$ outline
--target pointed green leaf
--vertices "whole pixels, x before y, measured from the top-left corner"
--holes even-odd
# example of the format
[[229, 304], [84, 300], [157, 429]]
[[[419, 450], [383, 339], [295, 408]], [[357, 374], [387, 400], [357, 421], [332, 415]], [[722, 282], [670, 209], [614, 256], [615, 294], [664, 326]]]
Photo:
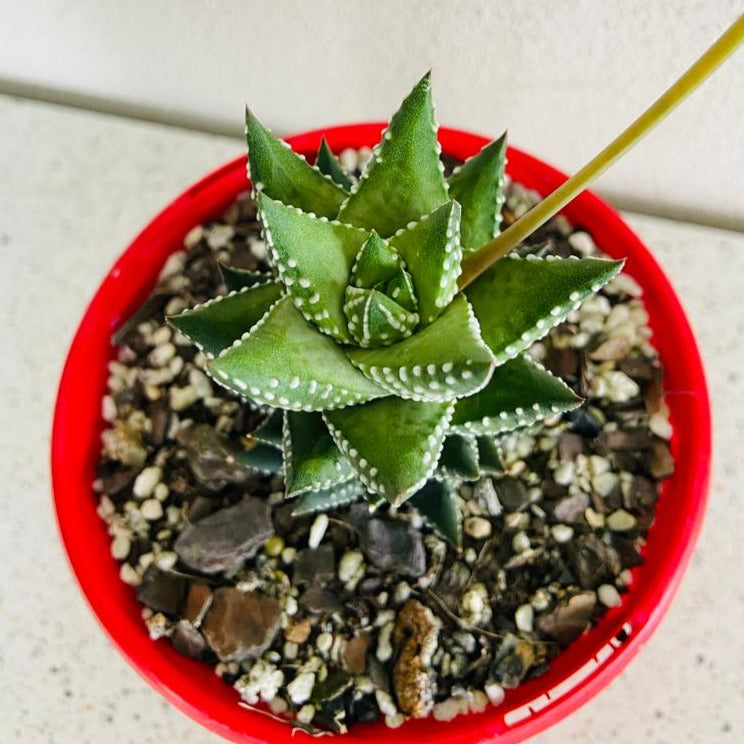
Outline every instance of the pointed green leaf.
[[453, 478], [467, 480], [474, 480], [478, 478], [480, 473], [479, 466], [479, 451], [475, 437], [456, 434], [449, 434], [445, 440], [435, 477], [439, 479], [446, 478]]
[[392, 248], [387, 241], [384, 240], [373, 230], [366, 241], [360, 249], [353, 265], [349, 285], [359, 288], [373, 288], [382, 282], [386, 282], [394, 277], [401, 267], [400, 257]]
[[432, 401], [452, 400], [475, 392], [487, 383], [493, 368], [493, 356], [481, 339], [477, 322], [465, 297], [461, 293], [434, 323], [410, 337], [390, 347], [371, 349], [348, 349], [347, 353], [353, 364], [382, 387], [401, 398]]
[[247, 448], [236, 455], [236, 461], [241, 464], [250, 468], [260, 474], [265, 475], [273, 475], [282, 472], [283, 463], [282, 452], [272, 445], [266, 444], [260, 442], [251, 448]]
[[457, 505], [456, 495], [452, 486], [448, 483], [435, 480], [430, 480], [411, 498], [410, 503], [417, 509], [425, 521], [454, 545], [460, 545], [462, 537], [460, 516]]
[[454, 171], [449, 180], [449, 189], [450, 197], [457, 200], [462, 208], [461, 237], [464, 254], [474, 252], [488, 243], [500, 232], [501, 211], [505, 198], [505, 193], [506, 133], [500, 138], [492, 142]]
[[356, 256], [368, 237], [367, 233], [359, 229], [317, 218], [262, 195], [258, 201], [267, 241], [277, 271], [286, 288], [305, 318], [323, 332], [343, 343], [351, 342], [343, 308], [346, 288]]
[[502, 473], [504, 470], [501, 454], [496, 437], [492, 435], [484, 435], [477, 438], [479, 468], [482, 475], [486, 475], [498, 473]]
[[335, 342], [308, 323], [294, 306], [291, 298], [285, 296], [240, 340], [209, 363], [207, 371], [222, 385], [260, 403], [284, 409], [313, 411], [347, 406], [383, 396], [387, 393], [356, 369]]
[[324, 418], [337, 445], [347, 458], [368, 490], [381, 495], [393, 503], [401, 503], [419, 488], [430, 476], [435, 468], [441, 451], [453, 404], [449, 403], [422, 403], [394, 398], [386, 398], [350, 408], [324, 412]]
[[237, 291], [242, 289], [269, 282], [274, 279], [271, 274], [249, 270], [220, 263], [219, 268], [225, 285], [228, 292]]
[[268, 416], [250, 435], [254, 439], [259, 442], [272, 446], [278, 449], [282, 449], [283, 443], [283, 421], [284, 415], [281, 410], [274, 410]]
[[453, 430], [475, 434], [494, 434], [511, 430], [518, 427], [530, 425], [551, 415], [572, 410], [580, 405], [582, 401], [566, 384], [525, 355], [505, 363], [495, 369], [489, 384], [481, 391], [457, 402], [451, 426]]
[[339, 219], [354, 225], [376, 230], [382, 237], [388, 237], [401, 227], [422, 217], [447, 200], [447, 190], [439, 155], [440, 149], [436, 137], [437, 130], [431, 98], [431, 84], [428, 73], [406, 98], [383, 134], [381, 143], [373, 149], [373, 157], [358, 183], [353, 186], [351, 195], [340, 208]]
[[347, 460], [335, 444], [320, 413], [311, 413], [288, 411], [284, 412], [284, 434], [283, 441], [286, 488], [289, 497], [308, 491], [317, 491], [324, 490], [350, 479], [355, 475]]
[[350, 504], [364, 497], [365, 490], [360, 481], [353, 479], [324, 489], [306, 492], [297, 497], [293, 504], [292, 516], [300, 516], [320, 512], [324, 512]]
[[316, 166], [320, 172], [329, 177], [345, 191], [349, 192], [353, 182], [336, 157], [328, 145], [325, 137], [322, 137], [320, 146], [316, 162]]
[[465, 292], [480, 323], [483, 337], [494, 353], [498, 364], [515, 357], [559, 323], [588, 296], [597, 291], [621, 270], [624, 262], [593, 258], [579, 259], [538, 258], [534, 255], [523, 258], [510, 255], [498, 261], [466, 288]]
[[352, 286], [346, 287], [344, 310], [348, 323], [349, 334], [360, 347], [373, 347], [388, 346], [411, 336], [420, 319], [417, 313], [408, 311], [381, 291], [374, 289], [362, 289]]
[[223, 297], [218, 297], [179, 314], [168, 318], [168, 322], [186, 336], [209, 357], [215, 356], [252, 328], [278, 300], [282, 293], [281, 285], [274, 283], [267, 283], [233, 292]]
[[330, 218], [335, 217], [347, 195], [331, 178], [324, 175], [316, 168], [309, 165], [303, 157], [293, 152], [287, 144], [277, 138], [262, 125], [250, 112], [246, 110], [246, 140], [248, 148], [248, 170], [255, 194], [263, 192], [272, 198], [299, 208], [306, 212]]
[[417, 223], [397, 233], [390, 241], [391, 246], [396, 249], [404, 261], [411, 276], [422, 324], [427, 326], [448, 306], [457, 292], [457, 280], [461, 271], [462, 250], [460, 244], [460, 205], [452, 201], [443, 205]]

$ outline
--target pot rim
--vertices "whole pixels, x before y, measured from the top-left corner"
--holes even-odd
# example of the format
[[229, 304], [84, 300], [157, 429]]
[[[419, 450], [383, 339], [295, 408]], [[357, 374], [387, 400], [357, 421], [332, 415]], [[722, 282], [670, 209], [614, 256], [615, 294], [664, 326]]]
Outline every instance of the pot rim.
[[[389, 729], [381, 723], [356, 725], [344, 739], [348, 742], [377, 741], [380, 737], [401, 742], [424, 736], [428, 741], [461, 744], [491, 741], [495, 737], [504, 743], [523, 740], [550, 726], [582, 705], [618, 675], [653, 633], [670, 604], [690, 558], [701, 527], [707, 497], [711, 454], [710, 408], [702, 363], [690, 326], [675, 292], [654, 258], [613, 208], [587, 190], [561, 211], [574, 226], [586, 229], [601, 249], [612, 257], [628, 257], [625, 270], [642, 286], [656, 348], [665, 367], [665, 394], [674, 431], [670, 444], [677, 472], [664, 483], [655, 518], [666, 527], [651, 526], [642, 565], [633, 570], [633, 583], [621, 606], [607, 611], [600, 621], [552, 661], [548, 673], [507, 692], [506, 702], [483, 713], [460, 716], [447, 724], [428, 719], [408, 722], [398, 729]], [[178, 654], [166, 640], [150, 641], [132, 588], [119, 581], [119, 566], [110, 554], [106, 524], [97, 516], [97, 498], [91, 489], [103, 426], [100, 409], [108, 374], [106, 364], [114, 355], [109, 336], [145, 299], [153, 287], [165, 257], [179, 248], [188, 229], [220, 214], [237, 195], [248, 188], [245, 155], [227, 163], [186, 190], [156, 216], [121, 255], [103, 281], [85, 313], [71, 345], [61, 377], [54, 414], [51, 454], [52, 483], [58, 525], [71, 567], [90, 606], [115, 645], [151, 685], [192, 718], [233, 742], [293, 742], [291, 727], [238, 706], [239, 695], [213, 674], [211, 667]], [[323, 128], [286, 138], [295, 150], [312, 157], [324, 135], [333, 151], [376, 145], [385, 122]], [[566, 176], [545, 163], [515, 148], [509, 148], [507, 171], [514, 180], [545, 195], [566, 180]], [[474, 134], [443, 127], [438, 131], [443, 154], [458, 158], [468, 158], [491, 140]]]

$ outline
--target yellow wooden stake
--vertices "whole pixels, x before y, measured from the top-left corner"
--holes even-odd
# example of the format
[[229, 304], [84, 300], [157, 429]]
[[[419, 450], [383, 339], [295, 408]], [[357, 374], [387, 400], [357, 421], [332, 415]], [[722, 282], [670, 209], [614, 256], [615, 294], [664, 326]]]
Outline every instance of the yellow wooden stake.
[[461, 289], [469, 284], [500, 258], [513, 250], [521, 242], [546, 222], [643, 137], [723, 63], [744, 40], [744, 14], [742, 14], [716, 42], [659, 98], [614, 140], [580, 170], [492, 241], [463, 262], [462, 271], [458, 284]]

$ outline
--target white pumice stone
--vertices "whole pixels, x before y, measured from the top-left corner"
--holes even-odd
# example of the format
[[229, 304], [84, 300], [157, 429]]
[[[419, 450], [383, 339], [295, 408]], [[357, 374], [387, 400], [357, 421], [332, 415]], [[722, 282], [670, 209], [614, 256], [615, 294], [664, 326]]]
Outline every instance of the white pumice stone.
[[438, 721], [452, 721], [461, 711], [459, 702], [455, 697], [450, 697], [445, 700], [435, 704], [432, 713], [433, 718]]
[[309, 547], [313, 549], [318, 548], [325, 534], [330, 520], [326, 514], [322, 513], [316, 517], [311, 527], [308, 542]]
[[522, 604], [517, 609], [515, 613], [515, 624], [520, 631], [528, 633], [532, 632], [534, 620], [534, 610], [531, 604]]
[[172, 551], [163, 551], [155, 558], [155, 565], [162, 570], [169, 570], [176, 564], [178, 557], [176, 553]]
[[113, 397], [109, 395], [105, 395], [102, 399], [102, 418], [107, 422], [112, 423], [117, 417], [117, 407]]
[[622, 603], [622, 598], [615, 586], [608, 584], [602, 584], [597, 591], [597, 596], [600, 602], [605, 606], [609, 608], [619, 607]]
[[486, 694], [486, 693], [480, 690], [469, 690], [468, 695], [469, 711], [475, 713], [483, 712], [488, 707], [489, 699]]
[[304, 704], [310, 697], [314, 686], [316, 677], [315, 673], [309, 672], [301, 672], [287, 685], [286, 689], [291, 701], [296, 705]]
[[152, 495], [153, 491], [162, 478], [163, 472], [159, 466], [152, 465], [143, 469], [136, 478], [133, 485], [133, 494], [138, 498], [144, 499]]
[[333, 643], [333, 634], [326, 632], [324, 632], [319, 634], [316, 640], [316, 647], [319, 652], [325, 656], [330, 650]]

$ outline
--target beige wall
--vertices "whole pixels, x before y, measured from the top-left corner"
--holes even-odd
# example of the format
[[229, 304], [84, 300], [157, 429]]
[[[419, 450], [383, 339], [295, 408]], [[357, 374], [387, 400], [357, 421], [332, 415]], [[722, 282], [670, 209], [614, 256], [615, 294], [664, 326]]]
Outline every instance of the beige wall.
[[[507, 126], [512, 142], [570, 172], [581, 164], [665, 88], [744, 8], [741, 0], [226, 0], [212, 2], [192, 0], [0, 0], [0, 90], [30, 93], [224, 131], [239, 132], [246, 100], [264, 121], [282, 133], [333, 123], [388, 117], [420, 74], [432, 66], [440, 122], [497, 136]], [[622, 205], [744, 229], [744, 49], [740, 51], [711, 81], [598, 183], [598, 189]]]

